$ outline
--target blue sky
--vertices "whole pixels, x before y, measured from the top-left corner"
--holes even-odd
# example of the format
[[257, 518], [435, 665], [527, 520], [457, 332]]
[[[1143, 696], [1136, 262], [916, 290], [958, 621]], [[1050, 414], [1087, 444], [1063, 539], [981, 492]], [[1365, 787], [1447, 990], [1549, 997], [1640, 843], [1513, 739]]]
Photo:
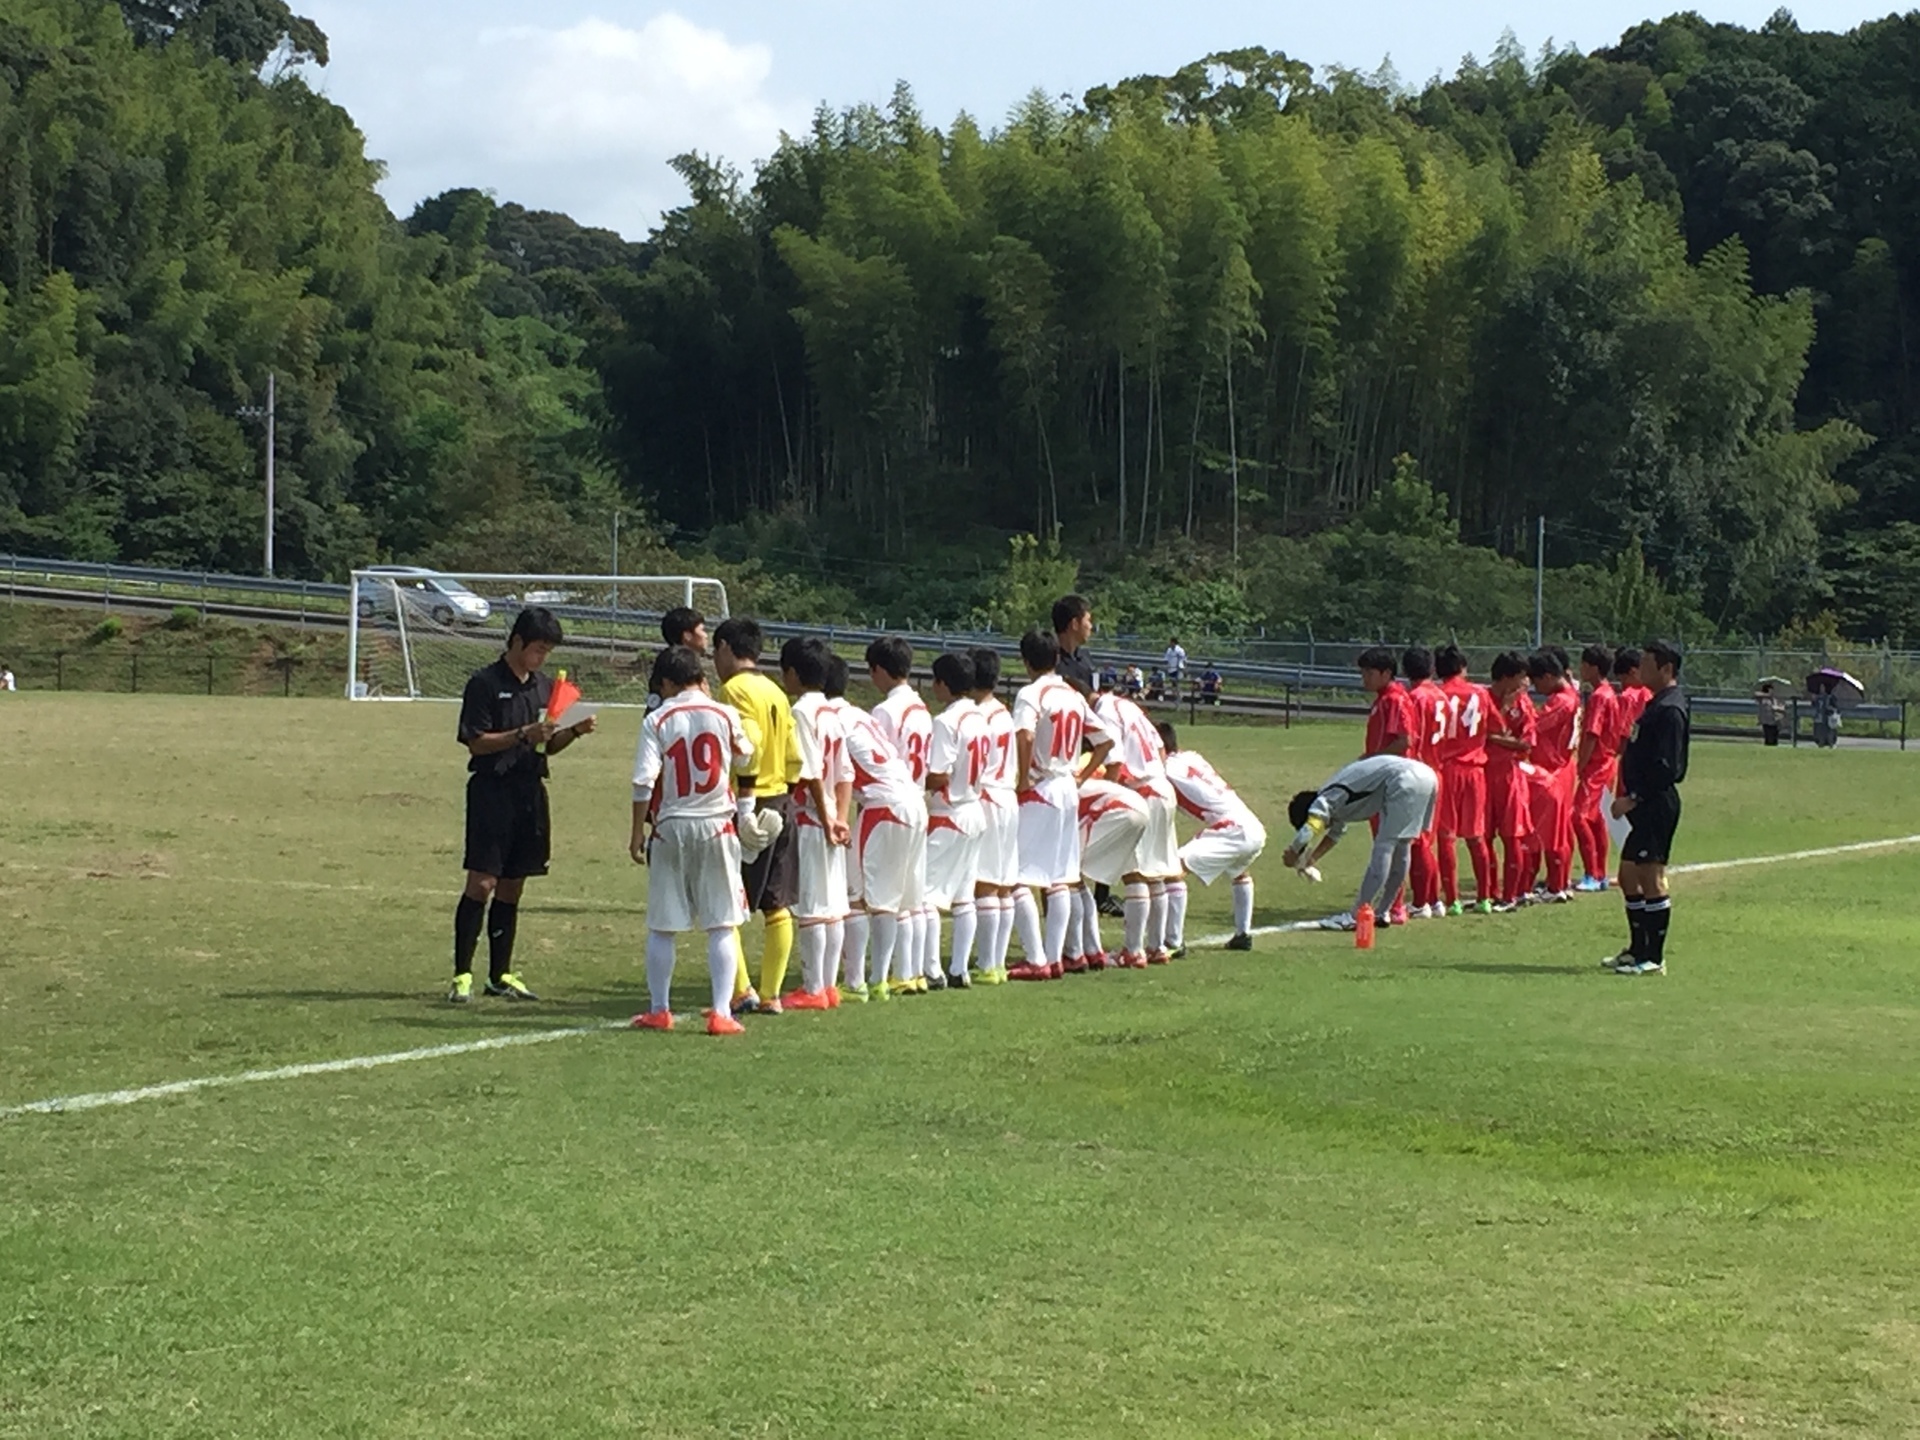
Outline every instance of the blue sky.
[[[383, 191], [398, 214], [442, 189], [468, 184], [640, 238], [684, 193], [664, 161], [689, 148], [722, 156], [746, 168], [770, 152], [782, 130], [803, 128], [815, 105], [886, 100], [898, 78], [911, 83], [929, 120], [943, 124], [963, 108], [991, 127], [1032, 88], [1077, 96], [1096, 83], [1144, 72], [1163, 73], [1210, 51], [1253, 43], [1280, 49], [1319, 68], [1341, 64], [1370, 72], [1388, 58], [1409, 83], [1452, 70], [1464, 54], [1486, 55], [1509, 28], [1530, 52], [1549, 40], [1594, 49], [1651, 12], [1627, 0], [1348, 0], [1310, 5], [1242, 0], [1152, 4], [1149, 0], [975, 0], [964, 6], [857, 0], [714, 0], [666, 6], [642, 0], [547, 0], [538, 6], [499, 0], [295, 0], [331, 36], [332, 64], [313, 81], [352, 112], [390, 173]], [[1803, 0], [1793, 11], [1804, 28], [1845, 29], [1892, 8], [1859, 0]], [[1777, 0], [1696, 0], [1709, 18], [1756, 25], [1776, 8]]]

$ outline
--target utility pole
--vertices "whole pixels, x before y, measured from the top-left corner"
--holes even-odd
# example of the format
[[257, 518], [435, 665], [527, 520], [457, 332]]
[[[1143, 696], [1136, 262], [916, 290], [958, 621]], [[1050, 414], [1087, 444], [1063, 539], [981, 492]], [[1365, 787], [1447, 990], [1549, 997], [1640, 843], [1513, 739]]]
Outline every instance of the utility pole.
[[1536, 584], [1534, 636], [1534, 648], [1539, 649], [1543, 643], [1544, 581], [1544, 550], [1546, 521], [1543, 514], [1538, 517], [1536, 551]]
[[619, 549], [619, 537], [622, 512], [617, 507], [612, 514], [612, 573], [615, 578], [612, 597], [612, 608], [617, 623], [619, 603], [618, 585], [617, 581], [620, 574]]
[[270, 578], [274, 575], [274, 552], [276, 457], [276, 399], [277, 377], [270, 371], [268, 381], [267, 401], [264, 407], [253, 406], [241, 407], [237, 413], [244, 418], [264, 418], [266, 422], [264, 556], [264, 575]]

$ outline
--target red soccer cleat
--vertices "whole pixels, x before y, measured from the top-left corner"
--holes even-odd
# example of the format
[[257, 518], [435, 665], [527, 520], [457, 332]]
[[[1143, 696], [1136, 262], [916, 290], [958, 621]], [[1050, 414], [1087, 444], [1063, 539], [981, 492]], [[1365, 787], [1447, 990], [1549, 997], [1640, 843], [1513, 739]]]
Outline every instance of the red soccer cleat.
[[1085, 957], [1087, 962], [1087, 967], [1090, 972], [1099, 972], [1109, 968], [1118, 968], [1118, 963], [1105, 952], [1099, 952]]
[[831, 1008], [826, 994], [801, 990], [792, 993], [786, 997], [784, 1003], [787, 1008], [794, 1010], [824, 1011]]
[[1061, 978], [1065, 975], [1064, 962], [1058, 961], [1052, 963], [1048, 970], [1048, 978], [1057, 979]]
[[735, 1035], [745, 1033], [745, 1027], [738, 1021], [730, 1017], [716, 1012], [709, 1015], [706, 1032], [711, 1036]]
[[637, 1028], [664, 1031], [670, 1031], [674, 1025], [674, 1018], [669, 1010], [647, 1012], [634, 1016], [630, 1023], [632, 1028]]
[[1084, 956], [1075, 956], [1062, 961], [1063, 974], [1077, 974], [1086, 973], [1089, 968], [1089, 962]]
[[1016, 981], [1038, 981], [1051, 979], [1051, 972], [1048, 967], [1029, 964], [1018, 964], [1009, 967], [1006, 972], [1008, 979]]
[[1147, 955], [1143, 952], [1123, 952], [1116, 963], [1116, 968], [1145, 969], [1149, 963]]
[[1148, 953], [1145, 958], [1145, 963], [1151, 965], [1166, 965], [1171, 963], [1172, 958], [1170, 953], [1164, 949]]

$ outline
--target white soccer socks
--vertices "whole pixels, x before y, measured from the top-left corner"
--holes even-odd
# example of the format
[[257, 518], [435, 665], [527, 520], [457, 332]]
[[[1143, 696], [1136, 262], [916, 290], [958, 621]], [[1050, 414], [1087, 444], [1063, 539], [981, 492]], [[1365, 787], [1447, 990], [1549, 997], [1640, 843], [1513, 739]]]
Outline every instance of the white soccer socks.
[[[675, 964], [675, 940], [672, 934], [649, 930], [646, 948], [645, 963], [649, 996], [649, 1010], [653, 1012], [670, 1010], [670, 987]], [[732, 979], [732, 959], [729, 951], [729, 1001]]]
[[900, 938], [901, 920], [895, 913], [869, 912], [870, 951], [868, 972], [870, 986], [887, 984]]
[[1039, 963], [1054, 965], [1062, 962], [1070, 924], [1073, 917], [1073, 893], [1066, 885], [1048, 888], [1044, 925], [1043, 952]]
[[967, 975], [969, 960], [975, 947], [978, 922], [977, 903], [970, 899], [956, 899], [952, 908], [951, 960], [948, 974], [958, 977]]
[[1188, 898], [1187, 882], [1183, 878], [1167, 882], [1166, 890], [1168, 906], [1165, 937], [1166, 947], [1169, 951], [1181, 948], [1184, 944], [1184, 927]]
[[[1146, 882], [1128, 882], [1124, 890], [1123, 951], [1128, 955], [1144, 953], [1151, 912], [1150, 885]], [[1161, 909], [1164, 917], [1164, 897]]]
[[1231, 893], [1234, 930], [1235, 935], [1250, 934], [1254, 907], [1254, 881], [1250, 875], [1242, 875], [1233, 880]]
[[712, 993], [712, 1006], [715, 1015], [730, 1017], [734, 982], [736, 971], [735, 932], [729, 928], [708, 932], [708, 960]]
[[1031, 887], [1021, 886], [1014, 892], [1013, 901], [1014, 927], [1018, 933], [1027, 962], [1036, 966], [1048, 963], [1048, 953], [1035, 897]]

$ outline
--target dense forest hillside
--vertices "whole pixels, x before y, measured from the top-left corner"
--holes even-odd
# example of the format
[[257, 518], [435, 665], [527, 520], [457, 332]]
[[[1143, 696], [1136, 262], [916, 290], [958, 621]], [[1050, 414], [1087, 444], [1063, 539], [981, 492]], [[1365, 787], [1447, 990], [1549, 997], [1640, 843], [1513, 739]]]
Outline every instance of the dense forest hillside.
[[642, 244], [462, 190], [394, 219], [352, 119], [308, 87], [327, 39], [280, 0], [14, 0], [0, 30], [0, 547], [242, 569], [257, 564], [261, 392], [279, 375], [282, 568], [320, 576], [377, 558], [541, 568], [602, 567], [613, 513], [623, 512], [623, 562], [719, 567], [751, 602], [819, 616], [991, 617], [1076, 572], [1118, 623], [1345, 632], [1509, 632], [1529, 614], [1535, 517], [1545, 514], [1556, 626], [1920, 636], [1920, 11], [1838, 35], [1802, 32], [1784, 12], [1756, 32], [1675, 15], [1596, 53], [1498, 51], [1422, 91], [1249, 48], [1099, 88], [1071, 106], [1037, 96], [998, 123], [929, 124], [903, 85], [888, 105], [826, 112], [749, 177], [711, 156], [677, 161], [691, 197]]

